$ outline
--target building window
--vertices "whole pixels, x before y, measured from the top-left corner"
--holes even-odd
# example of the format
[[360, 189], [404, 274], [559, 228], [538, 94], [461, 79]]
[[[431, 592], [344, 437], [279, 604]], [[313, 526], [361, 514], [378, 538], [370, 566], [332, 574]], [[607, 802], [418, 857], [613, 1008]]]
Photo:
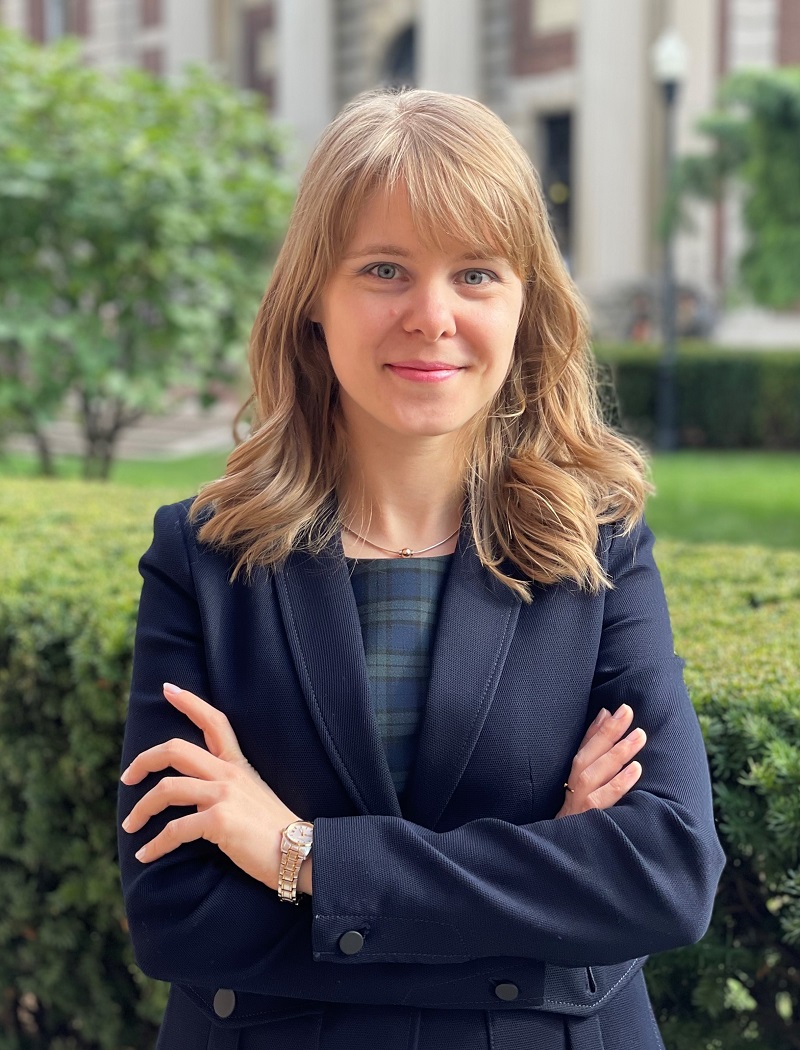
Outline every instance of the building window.
[[543, 150], [542, 181], [553, 231], [566, 264], [571, 268], [573, 251], [572, 210], [572, 117], [570, 113], [546, 115], [541, 121], [541, 139]]
[[416, 62], [416, 33], [414, 25], [410, 25], [396, 36], [391, 42], [387, 50], [383, 65], [382, 79], [385, 84], [396, 86], [414, 86], [416, 82], [415, 72]]
[[266, 97], [268, 107], [272, 107], [274, 101], [276, 73], [276, 18], [272, 2], [263, 2], [242, 12], [242, 32], [244, 44], [243, 65], [243, 86], [248, 89], [260, 92]]
[[140, 21], [142, 27], [147, 28], [159, 26], [162, 22], [162, 7], [161, 0], [140, 0]]
[[141, 68], [158, 77], [162, 76], [164, 72], [164, 53], [162, 48], [154, 47], [142, 49], [139, 55], [139, 64]]
[[44, 43], [55, 41], [66, 35], [89, 35], [89, 0], [28, 0], [28, 28], [30, 36], [37, 41]]

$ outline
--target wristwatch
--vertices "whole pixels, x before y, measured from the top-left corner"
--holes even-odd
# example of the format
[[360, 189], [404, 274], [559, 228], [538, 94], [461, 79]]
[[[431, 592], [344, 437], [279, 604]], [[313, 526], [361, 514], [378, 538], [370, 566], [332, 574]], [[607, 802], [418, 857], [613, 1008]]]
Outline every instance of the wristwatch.
[[277, 893], [280, 899], [287, 902], [298, 904], [297, 887], [301, 864], [311, 851], [313, 840], [313, 823], [299, 820], [290, 824], [282, 831], [280, 868], [279, 866]]

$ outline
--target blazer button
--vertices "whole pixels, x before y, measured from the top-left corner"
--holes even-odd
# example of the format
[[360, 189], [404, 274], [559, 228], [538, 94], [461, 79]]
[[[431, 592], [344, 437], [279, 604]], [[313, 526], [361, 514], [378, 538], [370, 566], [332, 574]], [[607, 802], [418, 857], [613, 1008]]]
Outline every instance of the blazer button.
[[214, 1010], [217, 1016], [224, 1019], [230, 1016], [234, 1011], [236, 1004], [236, 996], [234, 991], [229, 989], [219, 989], [214, 996], [213, 1005]]
[[361, 951], [364, 945], [364, 938], [362, 934], [355, 930], [351, 930], [342, 935], [338, 942], [340, 950], [346, 955], [354, 955]]
[[516, 985], [510, 982], [502, 982], [495, 986], [494, 992], [497, 997], [504, 1001], [515, 1001], [519, 994], [519, 990]]

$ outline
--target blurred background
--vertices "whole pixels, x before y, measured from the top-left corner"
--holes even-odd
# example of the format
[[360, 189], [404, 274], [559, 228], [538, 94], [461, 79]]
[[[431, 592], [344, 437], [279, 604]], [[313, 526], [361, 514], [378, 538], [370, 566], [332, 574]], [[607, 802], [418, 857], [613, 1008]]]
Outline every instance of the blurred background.
[[709, 932], [702, 944], [650, 960], [647, 979], [668, 1050], [797, 1050], [800, 1046], [800, 0], [0, 0], [0, 900], [0, 1050], [143, 1050], [154, 1042], [166, 988], [140, 974], [131, 956], [116, 867], [114, 802], [139, 587], [136, 569], [156, 506], [188, 496], [225, 469], [236, 409], [247, 395], [247, 337], [289, 216], [299, 174], [322, 129], [350, 97], [375, 85], [413, 85], [480, 98], [507, 122], [538, 168], [560, 250], [589, 307], [601, 395], [610, 421], [651, 449], [656, 494], [648, 502], [680, 655], [710, 755], [720, 833], [729, 859]]
[[[283, 133], [275, 163], [293, 183], [325, 125], [352, 95], [378, 84], [409, 84], [470, 95], [485, 102], [506, 120], [538, 167], [562, 254], [590, 307], [598, 356], [610, 363], [626, 427], [658, 449], [745, 447], [797, 448], [800, 442], [797, 402], [800, 390], [795, 361], [782, 360], [780, 379], [763, 378], [771, 363], [737, 355], [740, 382], [725, 395], [737, 423], [723, 432], [700, 406], [685, 404], [708, 376], [684, 376], [678, 342], [695, 341], [693, 365], [722, 349], [775, 351], [800, 349], [800, 254], [796, 203], [800, 158], [795, 71], [800, 63], [800, 3], [794, 0], [259, 0], [0, 0], [0, 23], [44, 45], [74, 36], [81, 62], [101, 74], [136, 68], [177, 86], [189, 67], [202, 67], [234, 89], [256, 94], [268, 122]], [[114, 441], [114, 457], [224, 449], [230, 446], [229, 421], [238, 392], [201, 382], [203, 402], [217, 407], [198, 418], [195, 402], [179, 384], [161, 426], [137, 417]], [[86, 443], [85, 427], [60, 404], [39, 427], [58, 451], [79, 454]], [[756, 405], [754, 389], [766, 383], [772, 388], [790, 385], [780, 407]], [[652, 364], [651, 389], [633, 391], [627, 377], [647, 359]], [[15, 435], [7, 446], [17, 451], [41, 448], [41, 438]], [[619, 350], [623, 343], [647, 348], [632, 362]], [[139, 406], [146, 410], [167, 407], [154, 393]], [[775, 172], [770, 185], [762, 178], [764, 166]]]

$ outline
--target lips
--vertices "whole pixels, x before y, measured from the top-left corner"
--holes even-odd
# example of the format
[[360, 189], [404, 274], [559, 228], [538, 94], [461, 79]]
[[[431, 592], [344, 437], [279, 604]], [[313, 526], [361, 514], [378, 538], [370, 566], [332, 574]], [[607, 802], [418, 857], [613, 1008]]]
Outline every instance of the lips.
[[425, 361], [416, 359], [392, 363], [389, 367], [402, 368], [423, 371], [451, 371], [457, 369], [461, 366], [446, 362], [432, 361]]
[[387, 369], [393, 374], [400, 378], [414, 382], [432, 383], [445, 381], [459, 374], [463, 367], [446, 362], [415, 360], [417, 359], [387, 364]]

